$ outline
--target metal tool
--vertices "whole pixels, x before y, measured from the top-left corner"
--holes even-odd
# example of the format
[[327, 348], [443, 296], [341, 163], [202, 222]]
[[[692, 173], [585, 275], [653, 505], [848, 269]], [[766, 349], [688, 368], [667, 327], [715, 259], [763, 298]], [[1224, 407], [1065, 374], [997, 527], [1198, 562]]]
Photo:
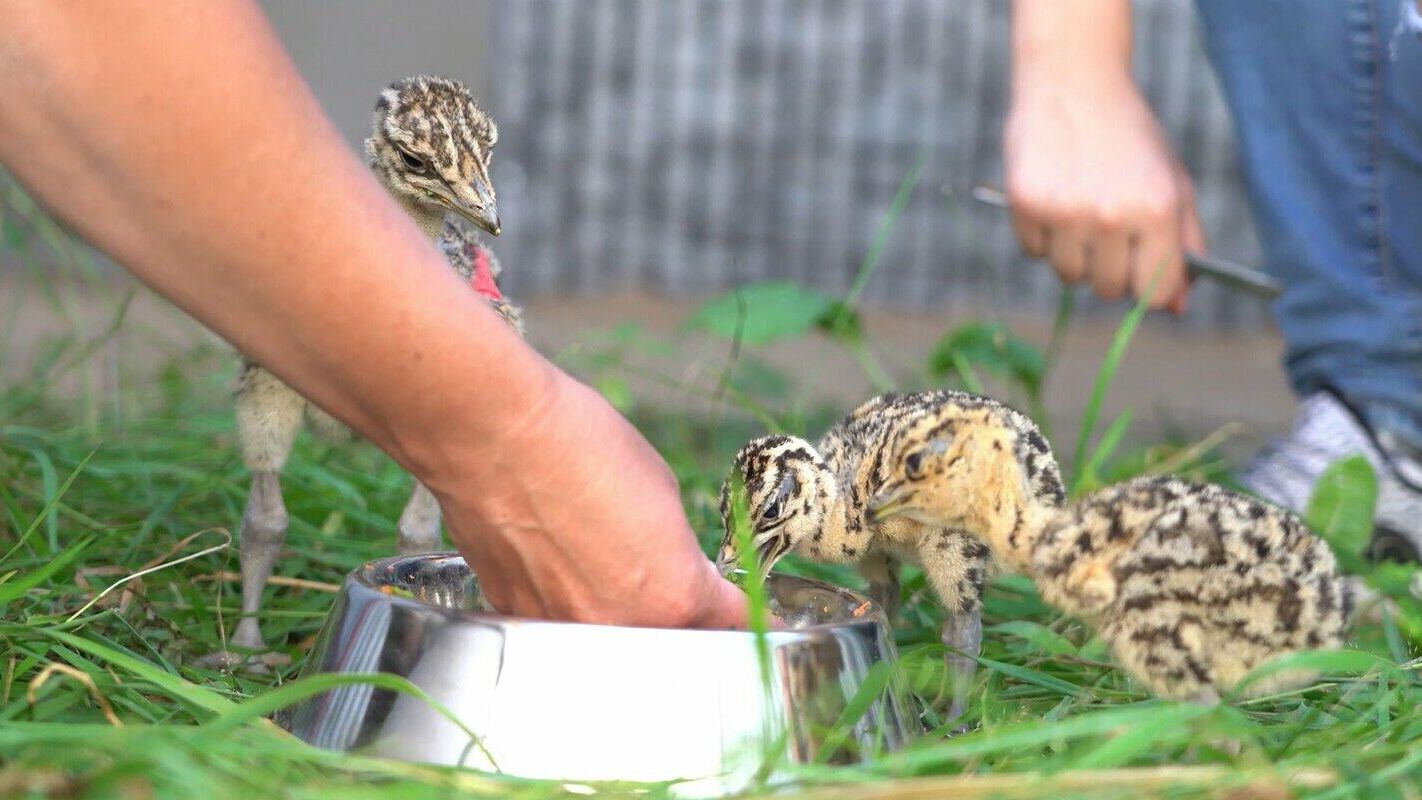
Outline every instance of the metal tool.
[[[688, 796], [716, 796], [745, 789], [764, 764], [768, 752], [788, 763], [858, 763], [901, 747], [922, 730], [901, 676], [892, 673], [881, 687], [875, 674], [897, 658], [892, 635], [882, 610], [860, 594], [815, 581], [772, 574], [766, 584], [771, 607], [791, 628], [768, 632], [768, 683], [763, 683], [756, 637], [747, 631], [668, 630], [564, 623], [512, 618], [482, 611], [479, 585], [461, 557], [451, 554], [431, 554], [374, 561], [348, 576], [305, 667], [304, 674], [384, 672], [404, 676], [459, 719], [464, 728], [442, 715], [428, 700], [363, 684], [340, 686], [299, 704], [280, 721], [302, 740], [318, 746], [404, 760], [466, 766], [519, 776], [577, 782], [686, 780], [677, 793]], [[850, 708], [864, 709], [857, 719], [842, 720]]]
[[[1259, 270], [1222, 259], [1203, 254], [1186, 252], [1184, 256], [1187, 271], [1192, 278], [1203, 277], [1268, 300], [1276, 299], [1282, 292], [1282, 284], [1275, 278]], [[980, 202], [1007, 210], [1009, 205], [1005, 192], [997, 187], [982, 185], [973, 188], [973, 197]]]

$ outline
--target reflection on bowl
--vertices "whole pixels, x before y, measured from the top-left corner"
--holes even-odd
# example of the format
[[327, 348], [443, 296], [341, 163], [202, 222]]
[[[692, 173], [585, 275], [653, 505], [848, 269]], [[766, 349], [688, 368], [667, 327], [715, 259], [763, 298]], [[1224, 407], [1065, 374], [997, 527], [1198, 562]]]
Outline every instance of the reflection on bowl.
[[301, 739], [319, 746], [413, 761], [467, 766], [525, 777], [575, 781], [688, 781], [687, 794], [715, 793], [742, 787], [768, 758], [794, 763], [853, 763], [903, 745], [919, 728], [898, 675], [891, 669], [896, 653], [882, 610], [857, 593], [802, 578], [772, 575], [766, 584], [773, 609], [793, 627], [768, 633], [765, 683], [755, 635], [747, 632], [672, 630], [561, 623], [507, 617], [482, 611], [477, 582], [461, 558], [450, 553], [373, 561], [349, 575], [305, 668], [305, 674], [384, 672], [404, 676], [457, 717], [477, 741], [426, 700], [365, 684], [338, 687], [297, 706], [282, 721]]

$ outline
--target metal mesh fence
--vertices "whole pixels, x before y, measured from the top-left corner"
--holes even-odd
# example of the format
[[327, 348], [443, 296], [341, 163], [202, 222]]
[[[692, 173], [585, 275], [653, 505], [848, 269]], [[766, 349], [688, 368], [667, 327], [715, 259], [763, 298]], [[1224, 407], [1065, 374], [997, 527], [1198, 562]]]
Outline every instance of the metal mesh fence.
[[[976, 183], [1001, 181], [999, 139], [1006, 106], [1008, 3], [1003, 0], [801, 0], [675, 0], [495, 0], [490, 14], [490, 104], [505, 131], [495, 166], [508, 226], [499, 243], [514, 292], [588, 293], [627, 285], [687, 296], [754, 279], [789, 278], [837, 291], [848, 287], [901, 181], [923, 159], [922, 178], [882, 255], [881, 265], [864, 298], [871, 303], [911, 308], [1051, 309], [1059, 287], [1047, 268], [1020, 259], [1004, 213], [972, 201], [969, 190]], [[1235, 167], [1231, 125], [1200, 45], [1190, 4], [1174, 0], [1137, 0], [1137, 75], [1197, 180], [1201, 211], [1216, 254], [1258, 260]], [[1251, 327], [1264, 319], [1258, 302], [1203, 286], [1192, 305], [1191, 320], [1216, 326]]]

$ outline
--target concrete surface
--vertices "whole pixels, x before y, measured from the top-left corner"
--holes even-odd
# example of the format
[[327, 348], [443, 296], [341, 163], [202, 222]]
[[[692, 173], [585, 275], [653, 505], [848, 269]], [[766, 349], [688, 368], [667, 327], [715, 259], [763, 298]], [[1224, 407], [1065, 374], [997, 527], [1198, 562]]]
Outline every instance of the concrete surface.
[[[1282, 342], [1273, 334], [1244, 337], [1183, 332], [1165, 320], [1148, 318], [1122, 363], [1108, 395], [1102, 425], [1123, 409], [1135, 409], [1134, 437], [1143, 438], [1174, 432], [1199, 436], [1229, 422], [1242, 423], [1250, 433], [1235, 444], [1243, 448], [1286, 427], [1294, 406], [1277, 364]], [[0, 275], [0, 382], [23, 380], [48, 343], [66, 334], [89, 340], [110, 327], [119, 297], [137, 291], [123, 324], [59, 385], [64, 391], [140, 397], [152, 390], [157, 371], [201, 343], [220, 344], [216, 338], [163, 301], [121, 277], [101, 287], [73, 285], [48, 287], [60, 303], [58, 313], [44, 288], [14, 273]], [[633, 370], [622, 372], [637, 400], [695, 413], [707, 411], [729, 344], [681, 330], [696, 304], [635, 293], [623, 293], [592, 298], [540, 297], [526, 303], [530, 340], [548, 356], [568, 355], [627, 321], [641, 324], [645, 339], [663, 346], [630, 350], [626, 358]], [[793, 376], [800, 387], [790, 399], [805, 404], [821, 401], [847, 409], [873, 392], [854, 360], [835, 345], [813, 338], [761, 348], [755, 355]], [[1085, 321], [1071, 327], [1045, 392], [1059, 442], [1068, 441], [1115, 330], [1115, 320]], [[946, 330], [971, 319], [967, 313], [885, 313], [869, 309], [863, 317], [874, 352], [894, 374], [909, 375], [921, 367], [936, 340]], [[1022, 337], [1041, 346], [1048, 340], [1049, 326], [1043, 319], [1006, 319]], [[693, 392], [669, 388], [667, 383], [694, 387]]]

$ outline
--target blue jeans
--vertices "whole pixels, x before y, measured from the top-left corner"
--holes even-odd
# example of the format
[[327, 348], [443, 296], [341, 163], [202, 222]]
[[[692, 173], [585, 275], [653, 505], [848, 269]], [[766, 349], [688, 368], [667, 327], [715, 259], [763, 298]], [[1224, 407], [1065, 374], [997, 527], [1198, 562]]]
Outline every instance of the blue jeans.
[[1400, 0], [1198, 0], [1207, 47], [1236, 122], [1243, 168], [1258, 231], [1269, 267], [1287, 286], [1273, 311], [1287, 343], [1285, 365], [1295, 391], [1303, 396], [1328, 386], [1361, 408], [1373, 426], [1386, 428], [1422, 447], [1422, 37], [1402, 23], [1408, 14]]

